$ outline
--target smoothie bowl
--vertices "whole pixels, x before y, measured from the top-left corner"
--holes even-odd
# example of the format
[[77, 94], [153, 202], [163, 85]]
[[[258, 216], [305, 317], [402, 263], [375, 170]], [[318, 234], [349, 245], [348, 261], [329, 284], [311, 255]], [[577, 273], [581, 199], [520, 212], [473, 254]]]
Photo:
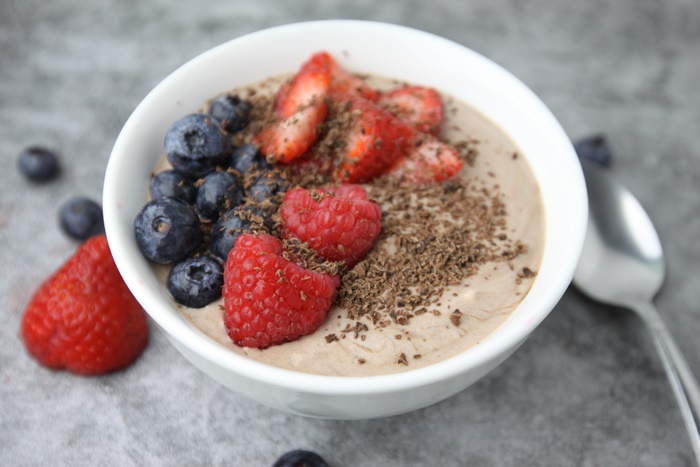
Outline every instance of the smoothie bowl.
[[[436, 403], [468, 387], [510, 356], [555, 306], [569, 284], [583, 244], [587, 212], [585, 187], [578, 160], [564, 131], [542, 102], [510, 73], [471, 50], [430, 34], [394, 25], [353, 21], [324, 21], [288, 25], [254, 33], [218, 46], [185, 64], [157, 85], [133, 112], [116, 141], [106, 172], [103, 201], [106, 231], [115, 262], [133, 294], [171, 342], [193, 364], [227, 388], [270, 406], [305, 416], [336, 419], [365, 419], [399, 414]], [[145, 257], [135, 234], [135, 221], [146, 204], [153, 173], [178, 164], [165, 155], [164, 138], [176, 122], [207, 111], [217, 96], [236, 94], [253, 108], [250, 119], [263, 120], [261, 108], [281, 112], [280, 96], [290, 96], [302, 69], [320, 55], [329, 59], [337, 71], [352, 81], [351, 90], [323, 97], [323, 123], [308, 127], [317, 139], [292, 162], [289, 142], [296, 134], [264, 138], [277, 123], [251, 122], [236, 135], [222, 131], [230, 152], [246, 145], [266, 155], [265, 171], [284, 175], [285, 186], [265, 208], [274, 213], [274, 227], [238, 236], [234, 247], [201, 246], [194, 256], [210, 255], [224, 267], [224, 297], [203, 307], [178, 304], [165, 284], [170, 266], [157, 264]], [[260, 283], [262, 275], [239, 280], [234, 272], [246, 258], [228, 252], [247, 248], [260, 239], [303, 246], [280, 261], [315, 270], [299, 277], [322, 277], [316, 288], [290, 291], [304, 308], [307, 297], [328, 285], [328, 307], [312, 331], [270, 342], [238, 333], [240, 303], [233, 295], [247, 296], [236, 281], [264, 291], [277, 285]], [[372, 242], [351, 260], [332, 258], [310, 267], [298, 256], [313, 243], [297, 231], [283, 207], [305, 193], [319, 205], [327, 198], [340, 206], [342, 193], [359, 192], [362, 204], [381, 217]], [[391, 163], [376, 179], [358, 171], [364, 159], [341, 160], [321, 170], [317, 160], [347, 152], [348, 136], [341, 145], [332, 136], [357, 128], [356, 119], [373, 112], [393, 114], [362, 128], [362, 138], [375, 131], [372, 151], [401, 145], [406, 163]], [[406, 93], [418, 89], [422, 104], [426, 88], [438, 92], [441, 104], [439, 129], [422, 127], [389, 97]], [[217, 168], [242, 180], [242, 204], [251, 204], [252, 190], [241, 169]], [[205, 243], [214, 237], [216, 219], [202, 219]], [[437, 147], [429, 164], [412, 156]], [[299, 107], [295, 122], [320, 99]], [[314, 171], [332, 176], [324, 189]], [[361, 89], [372, 96], [341, 97]], [[205, 173], [193, 184], [203, 189]], [[274, 144], [287, 148], [275, 153]]]

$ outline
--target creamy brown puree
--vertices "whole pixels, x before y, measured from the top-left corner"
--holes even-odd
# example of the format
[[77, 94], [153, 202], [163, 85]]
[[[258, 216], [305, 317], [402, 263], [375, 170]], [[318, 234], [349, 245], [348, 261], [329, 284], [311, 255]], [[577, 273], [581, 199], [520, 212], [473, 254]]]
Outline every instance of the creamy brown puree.
[[[480, 343], [505, 322], [529, 290], [540, 263], [544, 245], [544, 215], [539, 190], [525, 158], [518, 156], [518, 149], [500, 129], [472, 108], [445, 96], [446, 118], [442, 136], [449, 142], [470, 141], [478, 153], [472, 165], [466, 164], [459, 176], [469, 180], [472, 186], [498, 194], [505, 205], [505, 228], [501, 230], [509, 239], [518, 240], [527, 246], [527, 251], [508, 261], [497, 261], [480, 265], [477, 274], [467, 277], [462, 284], [448, 287], [438, 301], [427, 307], [427, 312], [412, 316], [407, 325], [385, 319], [385, 327], [374, 326], [367, 315], [358, 321], [368, 326], [368, 331], [357, 334], [346, 330], [355, 327], [358, 320], [348, 318], [346, 312], [337, 306], [331, 309], [323, 326], [314, 333], [298, 340], [262, 350], [236, 347], [228, 338], [223, 322], [223, 299], [202, 309], [189, 309], [176, 305], [190, 324], [226, 348], [264, 363], [291, 370], [323, 375], [346, 376], [382, 375], [421, 368], [452, 357]], [[394, 84], [390, 81], [372, 79], [371, 84], [376, 87], [388, 87]], [[376, 244], [375, 249], [387, 248], [392, 239], [383, 239], [386, 245]], [[328, 335], [338, 337], [329, 343]]]

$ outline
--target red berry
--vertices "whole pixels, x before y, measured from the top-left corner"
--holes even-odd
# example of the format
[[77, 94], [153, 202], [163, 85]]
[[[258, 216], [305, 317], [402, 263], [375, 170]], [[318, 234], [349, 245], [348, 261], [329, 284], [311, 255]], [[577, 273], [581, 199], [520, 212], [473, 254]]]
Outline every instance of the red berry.
[[343, 68], [327, 53], [322, 52], [315, 55], [324, 58], [331, 72], [331, 79], [330, 94], [337, 95], [351, 95], [364, 98], [375, 102], [379, 97], [377, 92], [372, 88], [361, 78], [352, 74]]
[[382, 174], [403, 154], [410, 145], [416, 132], [410, 125], [374, 103], [365, 99], [347, 96], [339, 102], [346, 112], [351, 115], [352, 121], [349, 131], [345, 136], [345, 144], [343, 149], [338, 152], [342, 162], [336, 176], [339, 180], [351, 183], [365, 183]]
[[26, 309], [21, 323], [21, 336], [28, 351], [40, 364], [53, 369], [65, 369], [76, 374], [93, 375], [102, 374], [128, 366], [143, 352], [148, 340], [148, 329], [146, 315], [123, 281], [116, 267], [104, 235], [98, 235], [88, 240], [79, 247], [73, 256], [39, 287]]
[[406, 86], [386, 92], [382, 94], [379, 100], [379, 103], [401, 118], [415, 125], [416, 129], [421, 132], [431, 134], [436, 137], [440, 135], [442, 125], [444, 117], [444, 109], [442, 100], [438, 92], [432, 88], [417, 86]]
[[260, 147], [261, 152], [266, 156], [275, 157], [279, 162], [287, 163], [303, 155], [311, 147], [318, 137], [320, 126], [325, 119], [327, 112], [325, 99], [329, 91], [331, 80], [331, 72], [328, 63], [324, 57], [315, 54], [310, 60], [305, 63], [291, 81], [280, 86], [276, 97], [275, 112], [279, 120], [266, 127], [256, 136], [256, 140]]
[[464, 161], [453, 147], [425, 133], [407, 152], [405, 156], [400, 157], [388, 171], [389, 174], [406, 182], [416, 184], [421, 184], [433, 181], [441, 181], [455, 176], [463, 167]]
[[244, 347], [264, 348], [294, 340], [313, 332], [321, 326], [337, 295], [338, 277], [314, 272], [304, 268], [283, 257], [284, 250], [280, 240], [267, 234], [256, 235], [244, 234], [239, 236], [225, 263], [223, 296], [225, 306], [224, 323], [229, 336], [235, 344]]
[[308, 190], [301, 188], [293, 188], [286, 193], [280, 211], [282, 222], [282, 235], [286, 238], [295, 237], [306, 243], [321, 256], [330, 261], [343, 261], [350, 268], [371, 250], [381, 230], [381, 210], [376, 203], [367, 199], [367, 192], [359, 185], [346, 184], [315, 190]]

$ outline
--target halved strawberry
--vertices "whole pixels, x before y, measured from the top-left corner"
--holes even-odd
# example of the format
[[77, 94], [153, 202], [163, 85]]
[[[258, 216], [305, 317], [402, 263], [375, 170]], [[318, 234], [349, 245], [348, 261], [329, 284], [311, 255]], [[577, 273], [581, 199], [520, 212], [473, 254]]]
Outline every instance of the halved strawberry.
[[331, 79], [330, 94], [335, 95], [351, 95], [364, 98], [376, 102], [379, 96], [377, 92], [367, 84], [364, 80], [357, 76], [352, 74], [343, 68], [328, 54], [324, 52], [316, 54], [323, 57], [326, 61], [331, 72]]
[[320, 126], [326, 117], [327, 109], [325, 102], [321, 100], [307, 106], [288, 117], [272, 124], [263, 129], [255, 138], [260, 147], [260, 151], [266, 156], [270, 156], [283, 163], [287, 163], [305, 154], [317, 139]]
[[431, 181], [441, 181], [455, 176], [463, 167], [464, 161], [453, 147], [432, 136], [423, 134], [422, 138], [418, 139], [413, 147], [409, 149], [405, 155], [397, 159], [387, 173], [404, 181], [417, 184], [427, 183]]
[[379, 99], [379, 103], [398, 116], [412, 123], [421, 132], [430, 134], [437, 137], [440, 133], [444, 117], [444, 109], [442, 100], [438, 92], [431, 88], [418, 86], [405, 86], [383, 93]]
[[409, 124], [370, 101], [357, 97], [345, 96], [340, 102], [347, 114], [352, 120], [348, 132], [344, 135], [345, 141], [340, 153], [341, 161], [337, 176], [338, 180], [354, 183], [364, 183], [381, 174], [400, 158], [411, 144], [415, 131]]
[[331, 70], [330, 65], [326, 58], [320, 54], [315, 54], [308, 61], [304, 63], [299, 71], [294, 77], [291, 82], [286, 82], [281, 85], [276, 97], [275, 110], [278, 115], [282, 118], [287, 118], [306, 107], [313, 104], [323, 101], [329, 92], [331, 81]]

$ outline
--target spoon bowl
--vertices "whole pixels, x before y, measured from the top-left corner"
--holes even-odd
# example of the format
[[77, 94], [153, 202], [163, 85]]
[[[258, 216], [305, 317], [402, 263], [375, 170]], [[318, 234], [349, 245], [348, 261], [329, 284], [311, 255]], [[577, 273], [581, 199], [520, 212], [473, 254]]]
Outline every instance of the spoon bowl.
[[653, 224], [641, 204], [622, 184], [603, 168], [584, 159], [582, 165], [587, 185], [589, 201], [589, 222], [584, 243], [584, 256], [580, 261], [574, 276], [574, 284], [582, 291], [596, 300], [620, 306], [630, 307], [636, 304], [649, 302], [659, 291], [664, 281], [665, 265], [661, 243]]

